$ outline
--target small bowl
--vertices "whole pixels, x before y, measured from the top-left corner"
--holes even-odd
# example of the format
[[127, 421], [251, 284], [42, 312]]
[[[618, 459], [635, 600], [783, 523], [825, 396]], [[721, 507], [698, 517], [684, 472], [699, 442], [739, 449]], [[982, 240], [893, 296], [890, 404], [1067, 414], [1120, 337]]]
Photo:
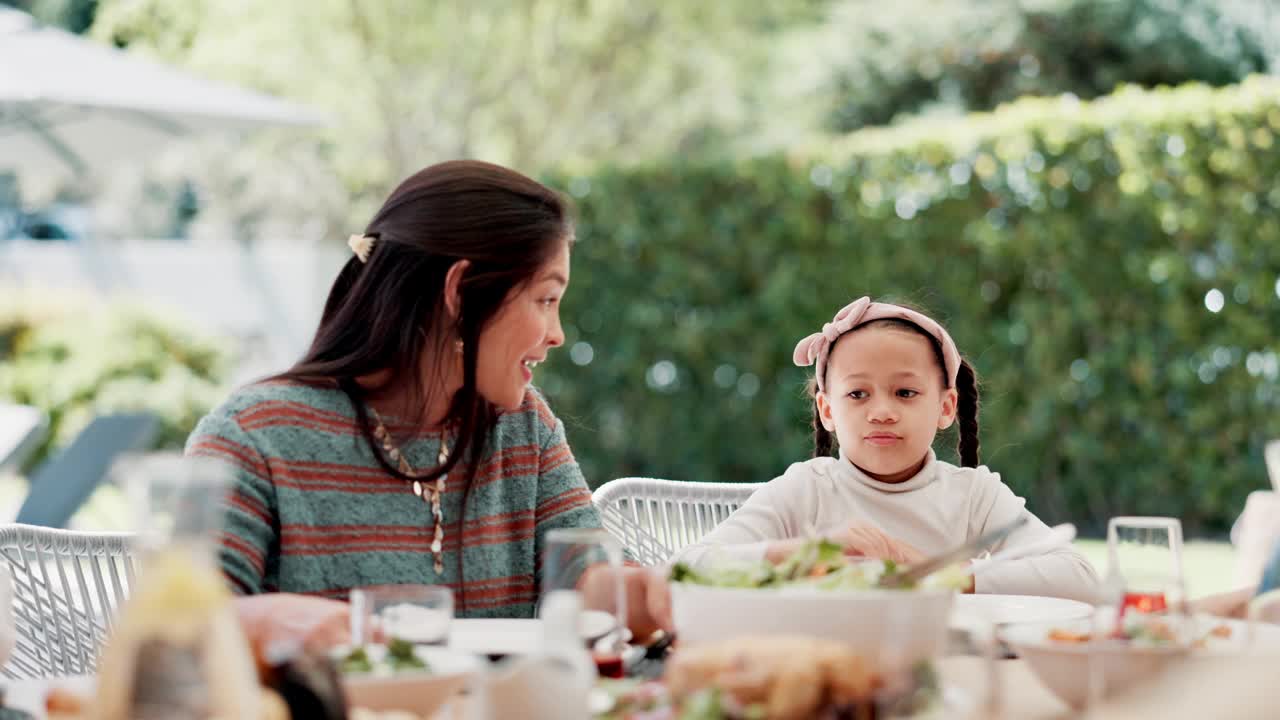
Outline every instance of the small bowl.
[[1051, 630], [1060, 629], [1083, 633], [1092, 632], [1092, 621], [1074, 621], [1063, 623], [1022, 624], [1002, 627], [1000, 637], [1022, 658], [1044, 686], [1072, 708], [1079, 710], [1085, 707], [1089, 698], [1090, 670], [1090, 654], [1097, 654], [1101, 660], [1102, 697], [1112, 696], [1159, 675], [1170, 665], [1187, 656], [1191, 650], [1190, 646], [1177, 644], [1165, 646], [1139, 645], [1118, 641], [1107, 641], [1096, 644], [1084, 643], [1079, 644], [1050, 640], [1048, 636]]
[[[470, 677], [483, 669], [482, 661], [476, 656], [439, 647], [415, 646], [415, 654], [428, 665], [429, 670], [405, 670], [388, 674], [372, 673], [340, 673], [348, 706], [365, 708], [376, 711], [402, 710], [429, 717], [452, 697], [462, 691]], [[385, 651], [385, 645], [369, 644], [364, 647], [371, 657], [380, 658]], [[339, 662], [351, 652], [352, 647], [343, 647], [334, 651], [332, 657]]]

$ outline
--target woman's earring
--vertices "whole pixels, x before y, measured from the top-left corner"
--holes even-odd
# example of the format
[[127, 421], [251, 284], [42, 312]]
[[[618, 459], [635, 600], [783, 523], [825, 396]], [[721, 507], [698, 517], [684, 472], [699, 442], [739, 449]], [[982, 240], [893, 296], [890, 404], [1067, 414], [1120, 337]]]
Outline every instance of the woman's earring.
[[457, 339], [454, 343], [455, 348], [455, 352], [459, 354], [463, 353], [464, 349], [464, 343], [462, 339]]

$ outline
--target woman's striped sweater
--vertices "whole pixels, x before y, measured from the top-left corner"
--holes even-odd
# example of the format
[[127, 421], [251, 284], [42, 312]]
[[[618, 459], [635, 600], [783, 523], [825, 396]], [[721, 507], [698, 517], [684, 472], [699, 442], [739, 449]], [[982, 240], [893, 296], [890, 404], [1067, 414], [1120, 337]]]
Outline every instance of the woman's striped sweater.
[[[565, 440], [564, 427], [537, 392], [529, 389], [520, 410], [503, 414], [490, 436], [487, 452], [478, 466], [462, 523], [462, 468], [451, 472], [441, 501], [444, 517], [444, 573], [436, 575], [430, 550], [434, 529], [429, 506], [413, 495], [405, 482], [383, 471], [359, 430], [351, 403], [342, 391], [274, 380], [242, 388], [201, 421], [188, 440], [187, 454], [223, 460], [235, 474], [221, 546], [221, 565], [234, 591], [244, 594], [280, 591], [345, 599], [352, 587], [405, 583], [443, 584], [453, 587], [459, 617], [533, 617], [537, 594], [541, 551], [547, 530], [565, 527], [600, 527], [600, 522], [581, 472]], [[439, 453], [439, 437], [425, 436], [399, 443], [412, 468], [429, 467]], [[390, 427], [393, 436], [404, 437], [405, 428]]]

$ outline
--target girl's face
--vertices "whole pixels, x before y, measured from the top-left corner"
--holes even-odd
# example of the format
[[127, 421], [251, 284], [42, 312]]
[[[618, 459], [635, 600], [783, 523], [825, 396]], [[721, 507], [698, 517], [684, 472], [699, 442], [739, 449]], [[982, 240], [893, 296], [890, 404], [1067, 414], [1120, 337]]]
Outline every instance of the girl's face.
[[901, 482], [915, 475], [922, 467], [938, 430], [948, 428], [956, 417], [957, 395], [955, 389], [944, 389], [942, 375], [929, 340], [909, 329], [875, 325], [841, 336], [832, 349], [827, 362], [826, 390], [818, 393], [816, 400], [823, 426], [837, 437], [842, 455], [873, 478], [885, 482]]
[[532, 378], [532, 366], [545, 360], [549, 349], [562, 345], [565, 339], [559, 316], [560, 302], [568, 286], [570, 265], [569, 245], [566, 241], [552, 259], [546, 263], [528, 284], [513, 291], [480, 336], [477, 366], [477, 390], [485, 399], [506, 410], [516, 411], [522, 404], [526, 389]]

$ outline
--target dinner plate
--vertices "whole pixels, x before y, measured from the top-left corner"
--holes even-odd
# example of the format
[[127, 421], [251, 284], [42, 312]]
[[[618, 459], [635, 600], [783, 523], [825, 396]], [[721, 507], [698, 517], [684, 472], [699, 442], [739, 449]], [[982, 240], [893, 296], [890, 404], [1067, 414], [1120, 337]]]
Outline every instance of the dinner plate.
[[[540, 619], [455, 619], [450, 625], [449, 647], [460, 652], [489, 655], [520, 655], [537, 653], [542, 647], [542, 628]], [[580, 617], [579, 628], [584, 642], [590, 643], [609, 633], [616, 625], [615, 617], [611, 613], [586, 609]]]
[[1002, 625], [1065, 621], [1091, 617], [1094, 607], [1082, 602], [1059, 598], [1035, 596], [985, 594], [963, 594], [956, 597], [952, 613], [952, 626], [963, 625], [966, 617], [977, 618], [994, 625]]
[[[1250, 623], [1244, 620], [1220, 618], [1198, 613], [1195, 617], [1198, 635], [1208, 639], [1198, 650], [1210, 654], [1219, 654], [1230, 655], [1238, 653], [1259, 654], [1270, 656], [1280, 655], [1280, 625], [1268, 623], [1254, 623], [1250, 628]], [[1210, 635], [1211, 630], [1224, 626], [1231, 631], [1227, 636]]]

